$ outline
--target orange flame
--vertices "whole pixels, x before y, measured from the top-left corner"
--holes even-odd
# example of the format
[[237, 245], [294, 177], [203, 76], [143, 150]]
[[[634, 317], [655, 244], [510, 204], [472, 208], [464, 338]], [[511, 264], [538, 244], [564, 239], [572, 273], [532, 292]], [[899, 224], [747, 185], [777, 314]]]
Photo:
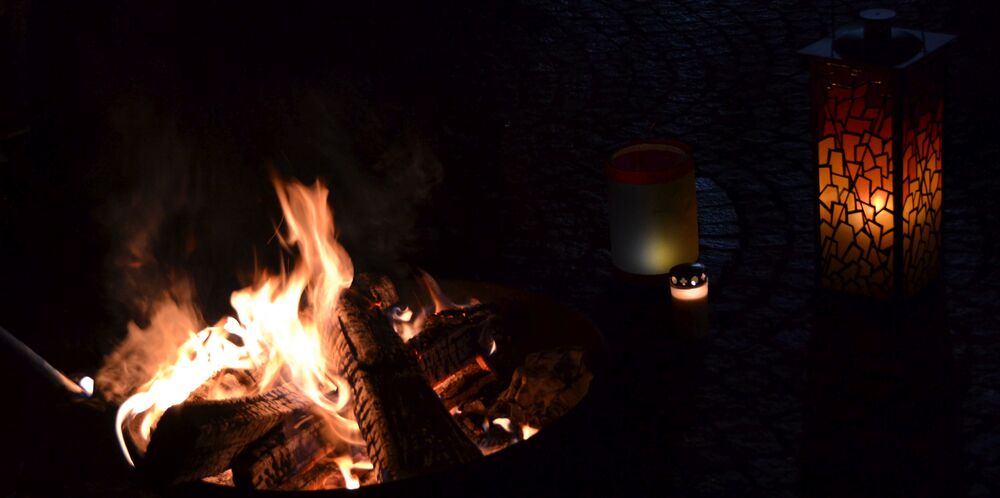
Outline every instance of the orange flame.
[[504, 417], [501, 417], [493, 419], [493, 424], [498, 426], [507, 432], [512, 432], [511, 423], [511, 419]]
[[[356, 445], [362, 444], [357, 425], [347, 407], [350, 401], [350, 390], [346, 380], [330, 371], [329, 349], [322, 333], [333, 323], [340, 294], [353, 281], [353, 265], [344, 248], [336, 241], [332, 213], [327, 203], [328, 189], [318, 181], [311, 188], [295, 181], [286, 184], [275, 177], [274, 182], [287, 230], [280, 242], [289, 250], [296, 249], [299, 257], [291, 271], [277, 275], [260, 274], [254, 286], [233, 292], [230, 302], [236, 314], [200, 331], [189, 330], [187, 339], [177, 351], [176, 360], [163, 364], [149, 380], [121, 404], [116, 419], [118, 439], [126, 459], [134, 465], [123, 435], [123, 426], [138, 417], [138, 433], [132, 435], [140, 448], [147, 443], [158, 420], [168, 408], [188, 400], [196, 390], [209, 399], [222, 399], [261, 393], [281, 384], [289, 384], [324, 409], [333, 433], [343, 441]], [[251, 371], [259, 375], [252, 386], [226, 386], [213, 379], [227, 369]], [[352, 461], [352, 467], [361, 468], [368, 464]]]
[[435, 279], [425, 271], [420, 271], [420, 281], [433, 303], [433, 308], [425, 306], [415, 313], [407, 307], [393, 314], [395, 330], [405, 342], [410, 340], [421, 332], [427, 318], [430, 314], [452, 309], [460, 309], [479, 304], [478, 300], [474, 298], [467, 303], [455, 303], [444, 293]]
[[360, 487], [360, 480], [355, 474], [354, 470], [373, 470], [373, 464], [366, 459], [356, 462], [351, 455], [343, 455], [333, 458], [340, 472], [347, 489], [356, 489]]
[[533, 427], [528, 424], [521, 424], [522, 436], [522, 440], [527, 440], [539, 432], [539, 429]]

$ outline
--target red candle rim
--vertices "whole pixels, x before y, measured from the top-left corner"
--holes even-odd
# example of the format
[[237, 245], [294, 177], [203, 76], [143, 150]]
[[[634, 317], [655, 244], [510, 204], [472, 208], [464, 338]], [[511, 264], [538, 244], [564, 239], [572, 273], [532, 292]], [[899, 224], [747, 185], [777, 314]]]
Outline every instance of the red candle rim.
[[690, 145], [671, 139], [650, 140], [630, 144], [615, 152], [608, 163], [606, 169], [609, 180], [620, 183], [641, 185], [663, 183], [678, 179], [693, 170], [694, 164]]

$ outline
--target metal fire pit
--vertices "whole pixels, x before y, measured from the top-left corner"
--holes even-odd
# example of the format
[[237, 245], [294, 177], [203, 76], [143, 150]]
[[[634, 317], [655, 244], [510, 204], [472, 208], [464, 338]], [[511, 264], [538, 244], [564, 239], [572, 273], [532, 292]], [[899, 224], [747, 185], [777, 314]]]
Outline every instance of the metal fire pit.
[[[178, 497], [279, 496], [351, 496], [360, 497], [405, 496], [508, 496], [529, 492], [531, 487], [537, 485], [546, 486], [550, 479], [554, 490], [560, 487], [559, 481], [573, 478], [566, 473], [576, 470], [559, 464], [565, 452], [587, 437], [587, 414], [591, 409], [595, 387], [599, 388], [605, 348], [603, 339], [594, 324], [582, 314], [546, 296], [495, 284], [457, 280], [440, 281], [443, 292], [456, 303], [467, 302], [474, 298], [481, 302], [508, 305], [514, 312], [514, 324], [510, 328], [513, 352], [521, 358], [533, 352], [572, 347], [582, 348], [585, 353], [585, 362], [594, 375], [587, 396], [567, 414], [541, 430], [529, 440], [519, 442], [473, 463], [413, 478], [365, 486], [355, 490], [342, 489], [307, 491], [254, 491], [201, 482], [164, 489], [165, 494]], [[424, 292], [414, 282], [399, 282], [397, 286], [402, 303], [414, 308], [431, 303]], [[540, 471], [547, 468], [552, 472]]]

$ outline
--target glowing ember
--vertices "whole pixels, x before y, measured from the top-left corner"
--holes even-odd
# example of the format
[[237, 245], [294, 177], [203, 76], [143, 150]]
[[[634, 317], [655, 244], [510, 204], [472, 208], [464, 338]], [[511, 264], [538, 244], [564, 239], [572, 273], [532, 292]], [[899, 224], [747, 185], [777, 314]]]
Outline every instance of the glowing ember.
[[[236, 314], [200, 331], [189, 330], [187, 338], [176, 351], [175, 359], [162, 365], [149, 380], [121, 404], [116, 419], [119, 443], [127, 460], [134, 464], [125, 442], [123, 427], [138, 417], [138, 432], [131, 435], [140, 449], [148, 442], [157, 422], [167, 408], [184, 402], [196, 392], [208, 399], [225, 399], [262, 393], [280, 384], [289, 384], [326, 411], [333, 433], [348, 443], [359, 443], [358, 427], [347, 407], [350, 400], [350, 388], [342, 377], [330, 373], [327, 348], [319, 330], [331, 322], [340, 293], [351, 285], [353, 277], [353, 266], [346, 252], [335, 240], [332, 214], [327, 203], [328, 189], [317, 181], [311, 188], [294, 181], [286, 184], [275, 178], [275, 184], [287, 232], [280, 242], [287, 249], [297, 248], [298, 260], [290, 271], [271, 276], [262, 271], [254, 286], [233, 292], [230, 302]], [[249, 386], [223, 382], [221, 372], [231, 370], [246, 370], [258, 376], [256, 382]]]
[[356, 489], [360, 487], [360, 481], [352, 472], [355, 467], [353, 460], [349, 454], [333, 458], [341, 473], [345, 483], [345, 487], [348, 489]]
[[508, 418], [501, 417], [493, 419], [493, 424], [498, 426], [502, 428], [507, 432], [511, 432], [511, 420]]
[[527, 440], [536, 434], [540, 430], [527, 424], [522, 424], [521, 428], [522, 432], [522, 439]]
[[488, 371], [492, 371], [492, 370], [489, 365], [484, 358], [480, 355], [476, 355], [475, 359], [477, 363], [482, 370]]
[[393, 312], [393, 316], [395, 329], [405, 342], [410, 340], [421, 332], [428, 315], [451, 309], [461, 309], [480, 304], [479, 300], [473, 298], [467, 303], [455, 303], [443, 292], [434, 278], [425, 272], [420, 271], [420, 280], [432, 301], [434, 307], [424, 307], [415, 313], [408, 308]]

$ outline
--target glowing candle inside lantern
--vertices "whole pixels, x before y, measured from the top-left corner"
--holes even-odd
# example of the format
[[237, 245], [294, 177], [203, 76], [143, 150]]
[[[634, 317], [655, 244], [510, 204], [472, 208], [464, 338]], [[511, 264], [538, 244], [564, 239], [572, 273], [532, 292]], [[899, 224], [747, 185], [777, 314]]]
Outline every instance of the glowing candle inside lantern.
[[614, 154], [607, 168], [610, 197], [609, 201], [612, 259], [617, 267], [629, 273], [648, 275], [665, 274], [673, 265], [698, 259], [698, 233], [694, 165], [689, 146], [671, 139], [636, 144], [623, 148]]
[[708, 314], [708, 297], [709, 279], [704, 265], [697, 263], [675, 265], [670, 269], [670, 286], [671, 290], [673, 322], [682, 336], [700, 337], [707, 334], [709, 325]]

